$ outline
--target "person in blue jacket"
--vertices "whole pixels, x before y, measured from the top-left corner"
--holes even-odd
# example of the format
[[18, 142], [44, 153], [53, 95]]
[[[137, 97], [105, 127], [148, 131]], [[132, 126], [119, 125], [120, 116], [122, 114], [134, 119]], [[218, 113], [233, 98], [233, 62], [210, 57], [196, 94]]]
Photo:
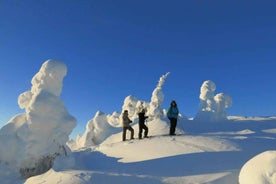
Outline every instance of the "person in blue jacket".
[[167, 112], [167, 116], [170, 121], [170, 135], [176, 135], [175, 132], [176, 127], [177, 123], [177, 120], [179, 112], [176, 102], [173, 100], [171, 103], [169, 108]]

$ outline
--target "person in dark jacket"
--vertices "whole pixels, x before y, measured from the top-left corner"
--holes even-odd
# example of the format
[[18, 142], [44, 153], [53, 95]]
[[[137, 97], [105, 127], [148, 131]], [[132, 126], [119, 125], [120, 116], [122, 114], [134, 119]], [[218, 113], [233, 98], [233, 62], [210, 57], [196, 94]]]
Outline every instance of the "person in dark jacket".
[[176, 135], [175, 132], [176, 127], [177, 123], [177, 120], [179, 112], [176, 102], [173, 100], [171, 103], [169, 108], [167, 112], [167, 116], [170, 121], [170, 135]]
[[142, 134], [144, 128], [144, 138], [148, 138], [148, 128], [145, 124], [145, 120], [149, 117], [147, 116], [145, 116], [145, 110], [144, 107], [140, 113], [138, 113], [139, 119], [139, 133], [138, 135], [139, 139], [142, 139]]
[[130, 126], [131, 125], [129, 124], [133, 122], [129, 119], [128, 115], [128, 111], [126, 109], [123, 114], [122, 121], [123, 119], [123, 131], [122, 140], [125, 141], [126, 139], [126, 132], [128, 129], [131, 133], [131, 139], [134, 139], [134, 129]]

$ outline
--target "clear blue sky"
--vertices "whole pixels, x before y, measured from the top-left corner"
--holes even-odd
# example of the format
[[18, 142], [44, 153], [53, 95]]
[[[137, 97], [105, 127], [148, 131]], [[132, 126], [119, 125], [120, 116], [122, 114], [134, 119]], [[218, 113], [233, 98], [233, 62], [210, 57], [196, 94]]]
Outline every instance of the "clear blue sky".
[[229, 115], [257, 116], [266, 115], [276, 115], [276, 82], [275, 78], [276, 58], [276, 2], [272, 0], [174, 0], [170, 1], [158, 0], [30, 0], [24, 1], [14, 0], [0, 0], [0, 87], [0, 124], [4, 124], [12, 117], [18, 113], [23, 112], [17, 105], [17, 96], [31, 87], [30, 81], [34, 74], [39, 70], [42, 63], [48, 59], [55, 59], [63, 61], [68, 66], [68, 73], [64, 80], [62, 98], [68, 110], [78, 121], [78, 129], [84, 130], [86, 122], [91, 119], [98, 109], [108, 114], [114, 111], [120, 111], [125, 97], [131, 94], [142, 100], [150, 101], [151, 94], [157, 83], [159, 77], [167, 72], [171, 72], [163, 89], [165, 96], [164, 109], [168, 106], [171, 99], [175, 99], [178, 103], [181, 113], [192, 118], [198, 110], [200, 85], [206, 80], [213, 80], [217, 86], [216, 93], [223, 92], [229, 94], [233, 100], [233, 105], [228, 111]]

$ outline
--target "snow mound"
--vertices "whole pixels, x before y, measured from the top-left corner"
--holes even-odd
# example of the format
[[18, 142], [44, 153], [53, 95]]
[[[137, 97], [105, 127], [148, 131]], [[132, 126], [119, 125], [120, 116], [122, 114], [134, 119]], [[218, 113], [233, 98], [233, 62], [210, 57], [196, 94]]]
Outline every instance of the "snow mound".
[[239, 179], [239, 184], [247, 184], [251, 183], [258, 184], [276, 184], [276, 151], [266, 151], [256, 156], [248, 161], [242, 168], [240, 172]]
[[276, 128], [272, 129], [261, 130], [264, 131], [262, 132], [269, 133], [276, 134]]
[[40, 183], [49, 184], [56, 184], [54, 183], [61, 184], [76, 184], [91, 183], [92, 181], [92, 174], [91, 172], [79, 171], [70, 171], [56, 172], [55, 170], [51, 169], [49, 171], [41, 176], [32, 177], [25, 182], [25, 184], [36, 184]]

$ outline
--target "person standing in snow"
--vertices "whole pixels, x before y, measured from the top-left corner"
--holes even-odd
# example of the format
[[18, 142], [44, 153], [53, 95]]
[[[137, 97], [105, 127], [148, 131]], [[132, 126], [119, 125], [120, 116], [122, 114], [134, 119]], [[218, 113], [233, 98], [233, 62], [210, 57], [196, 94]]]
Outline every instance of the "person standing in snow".
[[176, 127], [177, 123], [177, 120], [179, 112], [176, 102], [173, 100], [171, 103], [169, 108], [167, 112], [167, 116], [170, 121], [170, 135], [176, 135], [175, 132]]
[[129, 119], [128, 115], [128, 111], [126, 109], [123, 114], [122, 121], [123, 119], [123, 133], [122, 137], [124, 138], [122, 138], [124, 142], [126, 139], [126, 132], [128, 129], [131, 133], [131, 139], [134, 139], [134, 129], [130, 126], [130, 122], [131, 123], [133, 122]]
[[145, 130], [144, 133], [144, 138], [148, 138], [148, 128], [145, 124], [145, 120], [149, 117], [147, 116], [145, 116], [145, 110], [144, 107], [140, 113], [138, 113], [139, 119], [139, 133], [138, 135], [139, 139], [142, 139], [142, 135], [143, 129]]

